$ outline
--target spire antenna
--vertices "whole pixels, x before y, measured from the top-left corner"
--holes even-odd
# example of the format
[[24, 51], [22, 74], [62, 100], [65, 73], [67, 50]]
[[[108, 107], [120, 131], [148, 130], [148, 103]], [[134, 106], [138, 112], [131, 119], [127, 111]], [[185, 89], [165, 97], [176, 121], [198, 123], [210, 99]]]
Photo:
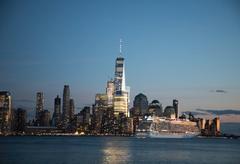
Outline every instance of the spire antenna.
[[120, 37], [120, 54], [122, 54], [122, 39]]

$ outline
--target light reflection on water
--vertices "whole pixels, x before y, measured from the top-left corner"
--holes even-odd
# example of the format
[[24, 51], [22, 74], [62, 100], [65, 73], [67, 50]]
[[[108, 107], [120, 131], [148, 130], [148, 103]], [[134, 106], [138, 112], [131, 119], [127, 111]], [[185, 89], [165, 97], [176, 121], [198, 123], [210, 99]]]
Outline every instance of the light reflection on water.
[[167, 163], [171, 161], [173, 163], [187, 163], [191, 160], [194, 155], [189, 149], [182, 150], [178, 151], [183, 146], [182, 143], [175, 143], [175, 147], [169, 148], [169, 145], [171, 145], [171, 141], [165, 140], [168, 142], [151, 142], [150, 143], [148, 139], [136, 139], [138, 140], [132, 139], [134, 138], [128, 140], [116, 137], [117, 138], [110, 138], [107, 140], [105, 140], [105, 143], [102, 148], [102, 158], [101, 163], [119, 164], [126, 163], [153, 163], [160, 162]]
[[129, 151], [130, 145], [129, 145], [130, 143], [125, 141], [121, 145], [120, 143], [122, 142], [118, 142], [109, 140], [108, 142], [107, 140], [102, 150], [103, 154], [103, 158], [102, 163], [112, 163], [116, 164], [125, 163], [126, 161], [130, 161], [131, 155], [131, 153]]

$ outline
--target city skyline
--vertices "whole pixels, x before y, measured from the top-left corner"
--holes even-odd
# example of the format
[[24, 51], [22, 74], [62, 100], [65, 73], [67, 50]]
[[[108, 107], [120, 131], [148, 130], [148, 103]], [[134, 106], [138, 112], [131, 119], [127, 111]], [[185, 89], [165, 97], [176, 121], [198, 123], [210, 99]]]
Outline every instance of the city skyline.
[[165, 106], [169, 105], [175, 98], [179, 100], [179, 111], [201, 109], [240, 109], [240, 91], [238, 71], [240, 67], [238, 63], [239, 59], [240, 28], [238, 5], [237, 1], [225, 1], [197, 2], [185, 1], [177, 3], [162, 1], [154, 3], [148, 2], [143, 3], [125, 2], [106, 2], [102, 3], [78, 2], [74, 3], [60, 2], [26, 2], [22, 3], [17, 2], [1, 2], [1, 16], [3, 23], [0, 29], [0, 54], [1, 58], [0, 73], [3, 77], [0, 81], [1, 90], [7, 90], [11, 92], [13, 99], [13, 106], [17, 107], [22, 104], [28, 105], [35, 108], [35, 92], [44, 92], [45, 107], [53, 112], [55, 95], [62, 95], [62, 85], [69, 85], [71, 89], [71, 94], [77, 107], [83, 107], [94, 103], [95, 94], [103, 92], [107, 80], [114, 78], [114, 59], [119, 56], [119, 39], [123, 37], [123, 56], [126, 60], [126, 82], [131, 88], [131, 107], [134, 97], [139, 93], [143, 93], [148, 96], [149, 101], [157, 99]]

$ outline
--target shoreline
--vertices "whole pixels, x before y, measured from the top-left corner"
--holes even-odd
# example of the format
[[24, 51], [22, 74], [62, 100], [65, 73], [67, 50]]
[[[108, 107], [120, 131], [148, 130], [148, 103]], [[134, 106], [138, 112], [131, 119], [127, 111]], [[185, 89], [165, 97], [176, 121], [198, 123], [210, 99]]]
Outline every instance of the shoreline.
[[[61, 133], [57, 134], [14, 134], [4, 135], [0, 135], [0, 137], [15, 137], [13, 136], [22, 137], [28, 136], [41, 137], [51, 137], [49, 136], [56, 137], [134, 137], [138, 138], [133, 134], [133, 135], [103, 135], [105, 134], [99, 135], [90, 135], [92, 134], [87, 135], [67, 133]], [[194, 137], [192, 138], [205, 139], [240, 139], [240, 136], [235, 135], [231, 134], [223, 134], [219, 136], [204, 136], [202, 135]], [[144, 137], [147, 138], [152, 138], [150, 137]], [[186, 138], [181, 138], [184, 139]], [[190, 139], [192, 139], [191, 137]]]

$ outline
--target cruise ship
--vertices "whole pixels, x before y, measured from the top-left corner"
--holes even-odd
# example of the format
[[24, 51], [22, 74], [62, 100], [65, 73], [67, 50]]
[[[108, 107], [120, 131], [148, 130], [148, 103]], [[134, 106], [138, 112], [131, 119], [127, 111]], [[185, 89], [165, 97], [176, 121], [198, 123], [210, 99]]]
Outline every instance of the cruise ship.
[[145, 138], [145, 137], [158, 138], [192, 138], [197, 136], [200, 135], [200, 130], [198, 127], [196, 122], [192, 122], [188, 120], [168, 119], [164, 117], [149, 117], [146, 119], [142, 120], [140, 124], [136, 130], [136, 137]]

